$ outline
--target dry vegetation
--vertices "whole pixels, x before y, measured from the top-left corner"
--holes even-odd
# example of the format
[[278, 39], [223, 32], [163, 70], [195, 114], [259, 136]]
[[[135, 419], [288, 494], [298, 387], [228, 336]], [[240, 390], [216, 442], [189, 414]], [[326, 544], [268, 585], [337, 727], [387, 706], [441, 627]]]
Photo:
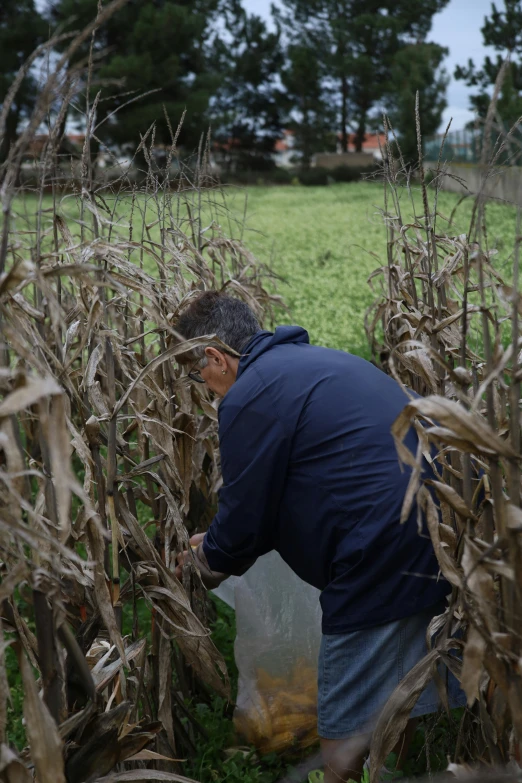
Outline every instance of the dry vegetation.
[[[85, 83], [65, 67], [72, 52], [93, 33], [94, 25], [74, 39], [44, 86], [30, 124], [10, 152], [1, 174], [3, 217], [1, 246], [0, 311], [2, 338], [0, 349], [0, 526], [2, 619], [0, 626], [0, 742], [5, 743], [9, 693], [5, 665], [5, 644], [15, 649], [23, 684], [23, 708], [29, 748], [19, 757], [5, 744], [1, 744], [0, 773], [4, 779], [30, 781], [33, 769], [39, 781], [79, 783], [99, 779], [119, 765], [114, 780], [184, 780], [178, 758], [190, 756], [205, 733], [184, 700], [209, 691], [230, 694], [225, 664], [209, 636], [204, 592], [193, 564], [186, 565], [182, 585], [172, 573], [177, 553], [188, 547], [188, 531], [211, 520], [220, 479], [215, 406], [205, 391], [186, 382], [175, 358], [195, 343], [181, 343], [173, 327], [179, 308], [203, 288], [226, 288], [247, 301], [263, 320], [277, 301], [263, 290], [263, 271], [239, 241], [227, 239], [219, 226], [226, 216], [222, 193], [208, 175], [204, 144], [191, 170], [178, 161], [175, 132], [163, 171], [153, 160], [154, 127], [142, 139], [135, 157], [145, 169], [142, 185], [131, 184], [123, 168], [113, 183], [100, 186], [93, 180], [88, 137], [76, 177], [63, 181], [64, 165], [59, 156], [60, 131], [67, 103]], [[33, 133], [49, 113], [53, 118], [41, 165], [36, 215], [26, 215], [18, 188], [20, 165]], [[79, 217], [72, 221], [64, 207], [71, 196], [77, 200]], [[101, 12], [97, 25], [122, 3], [117, 0]], [[52, 210], [42, 209], [44, 193], [52, 193]], [[86, 118], [91, 131], [98, 96]], [[174, 183], [170, 178], [174, 161], [179, 163]]]
[[[373, 742], [371, 773], [373, 777], [405, 725], [410, 708], [439, 659], [445, 662], [461, 681], [471, 708], [464, 714], [452, 761], [500, 765], [519, 760], [522, 735], [522, 697], [520, 624], [522, 601], [522, 529], [520, 455], [520, 384], [522, 380], [519, 275], [520, 210], [513, 258], [512, 285], [506, 285], [494, 268], [494, 254], [488, 247], [486, 199], [481, 191], [476, 198], [468, 233], [455, 237], [438, 211], [437, 199], [445, 165], [440, 163], [429, 191], [420, 167], [424, 211], [412, 223], [402, 221], [400, 194], [419, 187], [418, 179], [413, 184], [402, 160], [390, 128], [386, 169], [386, 207], [383, 217], [388, 229], [388, 263], [376, 271], [371, 282], [381, 281], [381, 292], [367, 317], [367, 330], [374, 354], [402, 385], [417, 392], [393, 427], [400, 458], [414, 469], [402, 512], [405, 520], [416, 496], [424, 512], [441, 571], [454, 588], [447, 612], [433, 622], [439, 636], [430, 654], [402, 682], [379, 719]], [[511, 139], [500, 135], [494, 149], [483, 150], [483, 188]], [[420, 435], [419, 453], [411, 454], [402, 442], [411, 425]], [[424, 482], [419, 464], [423, 454], [431, 461], [438, 479]], [[487, 119], [485, 138], [490, 138], [495, 108], [495, 99]], [[463, 650], [462, 661], [450, 653]]]

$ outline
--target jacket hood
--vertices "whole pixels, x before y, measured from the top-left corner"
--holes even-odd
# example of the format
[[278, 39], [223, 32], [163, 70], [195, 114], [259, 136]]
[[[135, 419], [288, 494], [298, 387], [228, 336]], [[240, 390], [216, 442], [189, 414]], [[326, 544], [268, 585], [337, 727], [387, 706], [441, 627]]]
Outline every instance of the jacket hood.
[[257, 332], [244, 348], [239, 363], [237, 377], [262, 354], [269, 350], [276, 345], [304, 343], [309, 344], [309, 336], [306, 330], [298, 326], [278, 326], [274, 333], [263, 330]]

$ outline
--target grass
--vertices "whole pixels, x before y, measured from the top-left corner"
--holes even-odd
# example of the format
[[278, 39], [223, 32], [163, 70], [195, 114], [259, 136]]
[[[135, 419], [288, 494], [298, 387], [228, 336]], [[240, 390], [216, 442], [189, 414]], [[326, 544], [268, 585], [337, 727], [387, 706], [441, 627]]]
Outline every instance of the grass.
[[[227, 716], [229, 705], [220, 697], [214, 696], [211, 705], [203, 704], [196, 705], [196, 712], [198, 719], [208, 732], [209, 738], [207, 742], [199, 744], [197, 757], [191, 761], [186, 773], [202, 783], [213, 783], [217, 781], [226, 781], [230, 783], [272, 783], [283, 777], [292, 768], [286, 762], [275, 754], [259, 758], [252, 748], [249, 753], [243, 747], [234, 754], [233, 749], [237, 742], [232, 723]], [[236, 633], [235, 612], [218, 598], [210, 595], [216, 610], [216, 617], [212, 624], [212, 638], [225, 659], [231, 682], [233, 700], [237, 694], [238, 673], [234, 657], [234, 642]]]
[[[237, 216], [241, 214], [247, 197], [247, 229], [245, 241], [261, 261], [267, 262], [282, 279], [278, 288], [289, 307], [289, 313], [280, 320], [290, 323], [297, 323], [308, 330], [313, 343], [344, 350], [369, 358], [369, 350], [364, 329], [364, 314], [373, 297], [367, 282], [369, 275], [378, 267], [386, 263], [386, 235], [380, 212], [383, 206], [383, 190], [381, 185], [363, 182], [354, 184], [338, 184], [327, 187], [258, 187], [231, 194], [230, 202]], [[509, 279], [511, 255], [515, 236], [516, 209], [492, 202], [487, 208], [490, 231], [490, 247], [498, 250], [494, 266]], [[452, 227], [443, 218], [449, 218], [459, 199], [455, 194], [444, 193], [440, 195], [438, 232], [454, 235], [466, 232], [470, 223], [472, 204], [468, 199], [459, 206]], [[403, 214], [412, 216], [412, 206], [404, 192]], [[416, 213], [421, 213], [420, 192], [415, 192]]]
[[[204, 212], [205, 226], [217, 217], [226, 232], [239, 236], [238, 223], [246, 216], [245, 243], [261, 262], [267, 263], [280, 278], [276, 287], [290, 309], [278, 319], [283, 323], [296, 323], [309, 330], [311, 342], [347, 351], [370, 358], [364, 327], [364, 314], [374, 298], [367, 281], [370, 274], [386, 262], [386, 234], [380, 211], [384, 205], [382, 184], [362, 182], [337, 184], [326, 187], [279, 186], [260, 186], [243, 189], [233, 185], [224, 190], [231, 221], [223, 209]], [[495, 268], [509, 280], [511, 259], [515, 240], [516, 208], [492, 201], [487, 207], [487, 222], [490, 232], [488, 245], [498, 253], [494, 259]], [[443, 193], [439, 196], [437, 232], [441, 234], [457, 235], [468, 231], [472, 209], [471, 199], [464, 200], [458, 207], [451, 226], [448, 221], [460, 198], [457, 194]], [[145, 202], [140, 195], [141, 202], [134, 212], [134, 239], [139, 237], [140, 211], [149, 225], [153, 226], [157, 217], [156, 207], [152, 199]], [[60, 204], [61, 213], [74, 219], [78, 214], [77, 199], [69, 194]], [[36, 197], [28, 196], [16, 205], [21, 214], [33, 215], [37, 207]], [[401, 206], [404, 220], [412, 220], [414, 210], [405, 190]], [[47, 195], [44, 200], [44, 224], [50, 225], [52, 201]], [[415, 213], [422, 214], [420, 191], [414, 188]], [[145, 257], [145, 269], [152, 275], [158, 274], [152, 259]], [[153, 227], [150, 233], [152, 240], [158, 236], [158, 227]], [[126, 207], [119, 206], [119, 213], [125, 218]]]

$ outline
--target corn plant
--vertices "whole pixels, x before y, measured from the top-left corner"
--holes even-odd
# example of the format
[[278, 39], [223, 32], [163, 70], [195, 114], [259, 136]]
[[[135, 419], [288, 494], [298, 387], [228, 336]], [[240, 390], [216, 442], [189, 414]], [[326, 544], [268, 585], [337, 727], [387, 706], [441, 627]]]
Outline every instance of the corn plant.
[[[420, 121], [417, 111], [419, 166], [414, 173], [406, 165], [393, 130], [385, 118], [387, 141], [384, 166], [385, 198], [383, 217], [388, 230], [387, 261], [369, 280], [377, 296], [365, 323], [375, 359], [405, 387], [411, 400], [394, 425], [393, 432], [401, 460], [413, 469], [400, 520], [407, 520], [415, 500], [426, 521], [441, 572], [453, 588], [446, 613], [435, 619], [431, 630], [439, 632], [428, 656], [407, 675], [386, 706], [375, 729], [370, 759], [372, 780], [403, 730], [415, 700], [441, 660], [459, 678], [469, 703], [461, 723], [453, 761], [503, 765], [520, 758], [522, 691], [519, 620], [522, 603], [521, 562], [520, 402], [521, 356], [519, 273], [520, 209], [510, 279], [504, 280], [495, 268], [495, 251], [488, 245], [486, 185], [511, 138], [501, 134], [493, 148], [484, 147], [482, 188], [475, 198], [469, 231], [459, 236], [452, 233], [452, 216], [444, 217], [438, 210], [438, 197], [445, 174], [444, 144], [429, 187], [422, 156]], [[501, 70], [486, 123], [485, 140], [490, 137], [503, 75]], [[412, 455], [403, 442], [412, 425], [419, 435], [419, 451]], [[422, 456], [430, 461], [434, 474], [428, 478], [421, 471]], [[439, 681], [443, 704], [445, 699], [443, 683]]]
[[[210, 691], [230, 697], [226, 665], [209, 636], [206, 597], [195, 566], [186, 564], [181, 583], [174, 575], [177, 554], [189, 548], [189, 531], [204, 530], [213, 516], [220, 480], [216, 405], [207, 391], [191, 384], [175, 360], [202, 341], [183, 342], [174, 327], [179, 310], [205, 288], [224, 289], [248, 302], [263, 320], [279, 300], [264, 289], [267, 274], [243, 245], [222, 229], [231, 220], [223, 191], [212, 176], [205, 139], [190, 165], [182, 160], [177, 145], [178, 127], [161, 167], [155, 163], [154, 125], [142, 136], [130, 167], [116, 163], [99, 180], [89, 150], [96, 138], [96, 109], [100, 94], [90, 100], [92, 45], [87, 63], [68, 68], [72, 55], [125, 0], [113, 0], [86, 29], [73, 37], [45, 81], [29, 124], [11, 149], [0, 173], [3, 220], [0, 230], [0, 499], [1, 603], [0, 642], [0, 766], [2, 777], [46, 781], [91, 782], [115, 770], [112, 780], [184, 780], [180, 758], [193, 755], [207, 734], [188, 706], [190, 698], [207, 698]], [[23, 708], [28, 747], [19, 757], [6, 743], [8, 688], [4, 658], [7, 644], [15, 651], [23, 684]], [[86, 137], [82, 155], [75, 161], [61, 154], [61, 137], [68, 104], [86, 97]], [[49, 131], [32, 188], [24, 187], [23, 159], [40, 123], [47, 117]], [[9, 107], [24, 76], [24, 68], [2, 106], [0, 141]], [[138, 179], [130, 174], [137, 168], [144, 172]]]

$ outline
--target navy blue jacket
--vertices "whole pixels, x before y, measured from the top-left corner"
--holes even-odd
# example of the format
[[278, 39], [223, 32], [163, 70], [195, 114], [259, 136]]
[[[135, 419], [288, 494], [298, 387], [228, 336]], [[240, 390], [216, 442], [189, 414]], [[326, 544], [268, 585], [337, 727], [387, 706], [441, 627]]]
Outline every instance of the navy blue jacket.
[[[451, 590], [447, 581], [437, 578], [438, 568], [428, 535], [419, 535], [415, 509], [405, 525], [398, 523], [410, 472], [408, 468], [401, 469], [390, 430], [393, 422], [409, 400], [398, 384], [370, 363], [354, 355], [310, 345], [307, 332], [297, 326], [281, 326], [273, 334], [262, 330], [250, 340], [240, 360], [237, 379], [219, 406], [219, 433], [223, 480], [218, 510], [202, 545], [211, 569], [229, 574], [242, 573], [250, 562], [274, 548], [301, 578], [322, 591], [323, 633], [334, 634], [373, 626], [409, 616], [436, 603]], [[407, 444], [415, 454], [417, 438], [412, 429]]]

